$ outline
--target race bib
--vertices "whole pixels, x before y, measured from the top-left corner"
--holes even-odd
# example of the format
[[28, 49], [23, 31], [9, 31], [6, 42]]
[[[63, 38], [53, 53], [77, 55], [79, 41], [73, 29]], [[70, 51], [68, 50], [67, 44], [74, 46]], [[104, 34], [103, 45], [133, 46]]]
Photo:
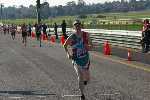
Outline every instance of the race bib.
[[82, 58], [86, 56], [87, 55], [87, 51], [84, 49], [77, 49], [77, 58]]

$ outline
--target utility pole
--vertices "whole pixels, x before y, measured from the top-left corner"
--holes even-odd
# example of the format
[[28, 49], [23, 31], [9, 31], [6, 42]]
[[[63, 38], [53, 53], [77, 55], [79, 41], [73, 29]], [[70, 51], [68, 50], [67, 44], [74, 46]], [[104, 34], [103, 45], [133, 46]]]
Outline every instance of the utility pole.
[[41, 21], [41, 17], [40, 15], [41, 7], [40, 0], [35, 1], [37, 2], [37, 19], [38, 25]]
[[1, 22], [3, 19], [3, 4], [0, 5], [1, 11], [0, 9], [1, 18]]

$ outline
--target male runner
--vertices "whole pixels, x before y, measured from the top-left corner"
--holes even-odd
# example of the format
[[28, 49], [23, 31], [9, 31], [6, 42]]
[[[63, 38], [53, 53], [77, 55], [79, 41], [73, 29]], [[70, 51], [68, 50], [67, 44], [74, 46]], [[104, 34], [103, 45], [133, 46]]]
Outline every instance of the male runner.
[[22, 36], [22, 42], [26, 47], [27, 39], [27, 25], [26, 27], [25, 23], [21, 26]]
[[[92, 45], [91, 42], [89, 38], [89, 34], [87, 32], [81, 31], [81, 22], [78, 20], [76, 20], [73, 25], [74, 25], [75, 31], [75, 33], [71, 34], [67, 39], [64, 44], [64, 47], [66, 52], [69, 59], [72, 59], [74, 67], [78, 76], [79, 90], [80, 88], [81, 93], [82, 97], [81, 95], [81, 100], [85, 100], [84, 92], [84, 88], [87, 83], [88, 82], [90, 78], [90, 74], [89, 69], [90, 63], [89, 52], [87, 52], [91, 49]], [[68, 48], [68, 46], [71, 46], [72, 51], [70, 52]]]
[[10, 28], [11, 32], [11, 36], [14, 41], [16, 34], [16, 27], [13, 23], [11, 26], [11, 30]]

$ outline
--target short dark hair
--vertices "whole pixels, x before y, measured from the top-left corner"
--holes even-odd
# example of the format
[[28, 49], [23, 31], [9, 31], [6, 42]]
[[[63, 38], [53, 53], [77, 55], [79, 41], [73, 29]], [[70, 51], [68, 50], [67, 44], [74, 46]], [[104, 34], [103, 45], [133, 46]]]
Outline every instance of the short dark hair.
[[149, 20], [147, 18], [146, 20], [145, 18], [144, 23], [149, 24]]
[[77, 25], [77, 24], [81, 25], [81, 24], [80, 20], [75, 20], [73, 24], [73, 25]]

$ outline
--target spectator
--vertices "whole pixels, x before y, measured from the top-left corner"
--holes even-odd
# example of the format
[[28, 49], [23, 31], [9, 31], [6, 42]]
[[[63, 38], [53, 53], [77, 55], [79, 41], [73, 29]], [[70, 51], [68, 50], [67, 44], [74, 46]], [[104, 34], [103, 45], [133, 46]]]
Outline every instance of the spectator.
[[48, 24], [48, 34], [47, 32], [48, 36], [48, 40], [50, 40], [51, 34], [50, 24], [49, 26]]
[[64, 36], [66, 40], [68, 37], [66, 33], [66, 28], [67, 24], [66, 24], [65, 20], [63, 20], [61, 25], [62, 29], [63, 36]]
[[32, 27], [30, 23], [28, 26], [28, 36], [31, 37]]
[[143, 53], [147, 53], [149, 51], [150, 39], [150, 24], [148, 19], [145, 19], [144, 22], [142, 33], [141, 46], [142, 44], [142, 51]]
[[54, 32], [56, 36], [56, 39], [58, 39], [58, 35], [57, 30], [58, 26], [55, 21], [54, 26]]
[[43, 34], [45, 34], [47, 38], [47, 31], [46, 32], [47, 28], [47, 25], [44, 23], [42, 26], [43, 30]]
[[40, 40], [41, 32], [42, 27], [41, 24], [35, 24], [35, 29], [37, 40]]

